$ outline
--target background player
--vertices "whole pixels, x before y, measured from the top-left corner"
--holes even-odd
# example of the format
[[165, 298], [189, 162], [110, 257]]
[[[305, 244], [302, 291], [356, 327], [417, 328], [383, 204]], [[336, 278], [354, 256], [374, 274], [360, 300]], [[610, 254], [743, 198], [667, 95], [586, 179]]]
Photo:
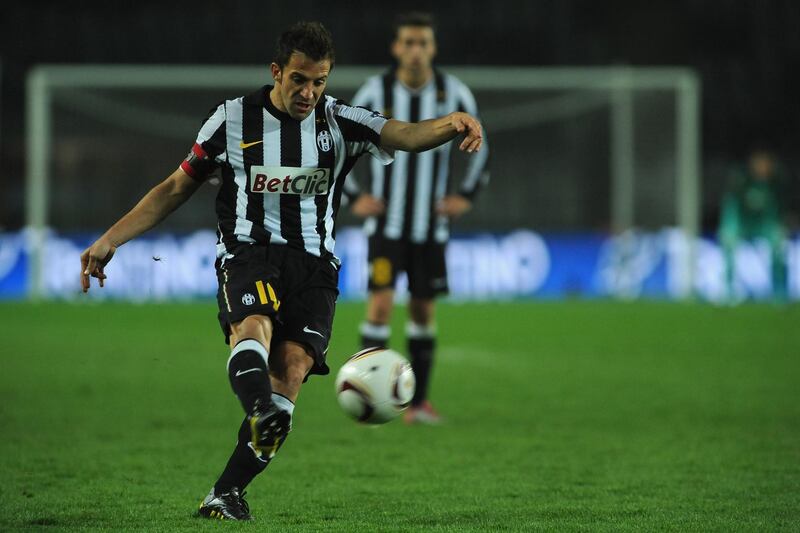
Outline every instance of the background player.
[[[469, 211], [476, 192], [489, 180], [486, 168], [488, 149], [485, 142], [483, 150], [470, 160], [457, 194], [449, 194], [450, 176], [450, 144], [423, 154], [399, 153], [391, 166], [372, 165], [370, 192], [361, 192], [353, 178], [345, 184], [345, 192], [351, 200], [353, 213], [366, 218], [365, 231], [369, 237], [369, 293], [365, 319], [360, 330], [362, 347], [387, 346], [390, 336], [390, 321], [397, 275], [403, 271], [407, 272], [410, 293], [409, 318], [406, 329], [409, 356], [417, 379], [417, 389], [411, 406], [405, 414], [406, 422], [438, 423], [441, 419], [427, 398], [436, 338], [434, 323], [434, 297], [448, 292], [445, 258], [445, 246], [449, 236], [448, 221]], [[474, 96], [461, 81], [434, 68], [432, 62], [436, 54], [434, 22], [430, 14], [408, 13], [397, 18], [391, 52], [398, 65], [381, 76], [371, 77], [357, 92], [352, 104], [382, 111], [387, 116], [410, 122], [444, 116], [456, 110], [478, 115]]]
[[723, 248], [726, 266], [726, 285], [729, 302], [736, 302], [739, 298], [735, 290], [735, 250], [741, 239], [765, 239], [769, 244], [771, 252], [771, 278], [774, 298], [780, 302], [787, 299], [787, 279], [786, 246], [787, 230], [784, 223], [785, 211], [785, 200], [788, 186], [787, 179], [776, 159], [774, 153], [765, 147], [758, 147], [751, 151], [747, 164], [733, 170], [722, 204], [718, 237]]
[[464, 112], [415, 124], [386, 119], [378, 113], [348, 106], [323, 94], [334, 62], [334, 50], [329, 32], [319, 23], [298, 23], [280, 36], [271, 72], [275, 86], [266, 85], [251, 94], [218, 104], [203, 125], [190, 154], [175, 172], [151, 191], [81, 255], [83, 291], [89, 290], [91, 277], [98, 278], [102, 287], [107, 274], [103, 271], [119, 246], [152, 228], [191, 196], [212, 171], [219, 169], [223, 178], [216, 204], [218, 223], [217, 260], [219, 319], [225, 338], [232, 349], [227, 366], [230, 383], [245, 412], [235, 448], [223, 472], [199, 508], [201, 516], [239, 520], [251, 518], [241, 490], [272, 460], [290, 430], [295, 403], [304, 380], [311, 374], [327, 374], [325, 358], [331, 333], [338, 279], [338, 260], [334, 254], [334, 224], [345, 176], [360, 155], [369, 153], [384, 163], [391, 162], [391, 149], [421, 151], [433, 148], [463, 132], [467, 135], [460, 148], [472, 153], [482, 144], [481, 124]]

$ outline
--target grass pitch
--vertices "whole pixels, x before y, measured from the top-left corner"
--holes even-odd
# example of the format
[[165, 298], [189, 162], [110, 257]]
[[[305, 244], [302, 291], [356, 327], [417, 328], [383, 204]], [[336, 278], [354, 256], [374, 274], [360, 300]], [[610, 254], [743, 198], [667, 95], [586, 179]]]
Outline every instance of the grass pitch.
[[[247, 490], [255, 521], [247, 524], [220, 523], [192, 517], [197, 505], [219, 473], [233, 445], [242, 414], [223, 371], [228, 354], [217, 328], [214, 303], [147, 305], [2, 304], [0, 354], [0, 530], [45, 529], [330, 531], [601, 530], [797, 530], [800, 524], [800, 308], [748, 306], [732, 309], [651, 303], [568, 302], [462, 305], [444, 304], [439, 309], [440, 347], [431, 396], [448, 421], [443, 427], [405, 427], [399, 421], [377, 429], [356, 425], [339, 412], [333, 393], [333, 375], [310, 380], [301, 393], [291, 437], [271, 466]], [[362, 304], [340, 304], [329, 359], [334, 372], [356, 350]], [[393, 330], [403, 332], [403, 310], [399, 308]], [[401, 335], [395, 335], [393, 347], [404, 348]]]

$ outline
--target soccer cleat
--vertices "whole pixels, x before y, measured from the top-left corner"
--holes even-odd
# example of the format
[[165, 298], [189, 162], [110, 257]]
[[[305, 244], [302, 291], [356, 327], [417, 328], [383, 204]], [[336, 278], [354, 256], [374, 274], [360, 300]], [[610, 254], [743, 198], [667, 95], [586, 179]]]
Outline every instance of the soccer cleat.
[[404, 422], [407, 424], [419, 423], [429, 425], [437, 425], [442, 423], [442, 418], [429, 401], [426, 400], [421, 404], [417, 406], [410, 406], [404, 415]]
[[198, 512], [201, 517], [225, 520], [250, 520], [251, 516], [249, 510], [249, 506], [244, 499], [245, 493], [239, 494], [239, 488], [233, 487], [227, 493], [216, 495], [213, 488], [201, 503]]
[[268, 460], [272, 458], [291, 429], [291, 416], [289, 412], [280, 408], [270, 401], [266, 406], [258, 399], [252, 411], [248, 417], [252, 436], [251, 447], [262, 460]]

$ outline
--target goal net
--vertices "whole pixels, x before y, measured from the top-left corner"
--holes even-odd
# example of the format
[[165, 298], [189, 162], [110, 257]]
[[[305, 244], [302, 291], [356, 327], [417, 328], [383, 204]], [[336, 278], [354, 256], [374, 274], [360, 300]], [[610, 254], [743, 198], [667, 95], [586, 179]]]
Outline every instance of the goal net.
[[[470, 216], [459, 222], [458, 231], [502, 233], [520, 229], [561, 233], [594, 232], [621, 236], [609, 262], [625, 261], [628, 253], [640, 258], [641, 240], [625, 240], [637, 229], [657, 231], [672, 227], [669, 244], [680, 259], [673, 264], [668, 283], [674, 284], [672, 294], [690, 296], [694, 282], [694, 241], [699, 226], [699, 81], [686, 69], [643, 68], [442, 67], [464, 81], [474, 92], [489, 136], [492, 182], [482, 194]], [[83, 236], [86, 241], [113, 222], [158, 181], [170, 174], [188, 151], [207, 111], [221, 100], [250, 92], [270, 79], [267, 67], [177, 66], [38, 66], [28, 79], [27, 117], [28, 167], [26, 199], [29, 246], [30, 295], [36, 297], [63, 293], [74, 280], [75, 264], [66, 265], [65, 250], [45, 246], [51, 233]], [[149, 280], [147, 287], [122, 289], [121, 296], [159, 295], [159, 284], [186, 284], [188, 293], [195, 283], [192, 271], [213, 272], [213, 257], [205, 256], [172, 266], [151, 260], [164, 248], [178, 255], [184, 243], [173, 235], [193, 235], [198, 242], [213, 239], [215, 186], [209, 184], [159, 227], [160, 246], [144, 241], [137, 259], [130, 258], [125, 276]], [[381, 67], [335, 67], [327, 93], [348, 100], [368, 76], [381, 72]], [[623, 271], [612, 269], [604, 283], [619, 284], [623, 295], [638, 267], [634, 260]], [[343, 211], [340, 227], [359, 223]], [[352, 283], [363, 283], [364, 272], [352, 270]], [[357, 237], [345, 233], [340, 241], [346, 245]], [[465, 160], [455, 157], [453, 177]], [[72, 261], [76, 250], [67, 250]], [[364, 168], [358, 172], [364, 184]]]

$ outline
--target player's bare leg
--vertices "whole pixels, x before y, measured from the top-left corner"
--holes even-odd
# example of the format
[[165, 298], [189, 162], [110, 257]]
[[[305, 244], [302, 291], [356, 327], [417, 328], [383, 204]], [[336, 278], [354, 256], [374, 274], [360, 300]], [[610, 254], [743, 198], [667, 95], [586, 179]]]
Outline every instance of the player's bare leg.
[[254, 440], [250, 447], [259, 459], [268, 461], [274, 456], [283, 444], [292, 426], [292, 418], [296, 400], [303, 382], [314, 364], [314, 359], [303, 345], [290, 341], [278, 344], [270, 358], [270, 378], [272, 391], [270, 408], [258, 411], [250, 416], [251, 433]]
[[273, 328], [271, 319], [263, 315], [251, 315], [238, 322], [231, 324], [230, 345], [232, 349], [227, 366], [230, 381], [232, 388], [239, 399], [246, 413], [251, 412], [257, 402], [264, 403], [269, 403], [271, 392], [268, 363], [269, 357], [269, 349]]
[[387, 347], [391, 333], [390, 323], [394, 299], [394, 290], [391, 288], [386, 288], [370, 291], [368, 296], [366, 318], [360, 328], [362, 348], [377, 347]]
[[412, 296], [408, 305], [409, 317], [406, 330], [409, 353], [413, 370], [416, 378], [416, 390], [409, 409], [406, 413], [404, 419], [408, 423], [417, 422], [431, 424], [441, 423], [441, 418], [432, 406], [428, 398], [428, 388], [433, 362], [435, 343], [434, 315], [435, 309], [435, 300], [431, 298], [421, 298]]
[[314, 360], [303, 345], [292, 341], [288, 341], [278, 345], [271, 358], [272, 364], [270, 374], [273, 392], [281, 395], [293, 402], [297, 399], [303, 381], [313, 366]]
[[413, 323], [425, 327], [432, 325], [434, 319], [435, 307], [435, 302], [433, 299], [425, 298], [420, 298], [412, 296], [409, 301], [409, 315]]
[[228, 364], [228, 372], [231, 385], [246, 413], [238, 433], [238, 442], [223, 472], [212, 489], [200, 505], [199, 514], [204, 517], [234, 520], [248, 520], [250, 516], [243, 490], [268, 464], [283, 442], [291, 427], [291, 416], [294, 406], [292, 401], [272, 392], [270, 373], [268, 363], [270, 359], [268, 350], [272, 336], [272, 321], [268, 316], [252, 315], [231, 325], [230, 345], [232, 349]]
[[231, 325], [231, 337], [232, 353], [228, 363], [228, 372], [232, 387], [239, 398], [245, 411], [250, 427], [251, 437], [249, 445], [259, 458], [270, 459], [275, 453], [291, 427], [290, 423], [292, 407], [285, 404], [285, 395], [273, 395], [271, 374], [268, 364], [271, 358], [277, 361], [279, 369], [286, 369], [283, 344], [274, 358], [270, 357], [268, 350], [272, 335], [272, 322], [269, 317], [261, 315], [251, 315], [241, 321]]

